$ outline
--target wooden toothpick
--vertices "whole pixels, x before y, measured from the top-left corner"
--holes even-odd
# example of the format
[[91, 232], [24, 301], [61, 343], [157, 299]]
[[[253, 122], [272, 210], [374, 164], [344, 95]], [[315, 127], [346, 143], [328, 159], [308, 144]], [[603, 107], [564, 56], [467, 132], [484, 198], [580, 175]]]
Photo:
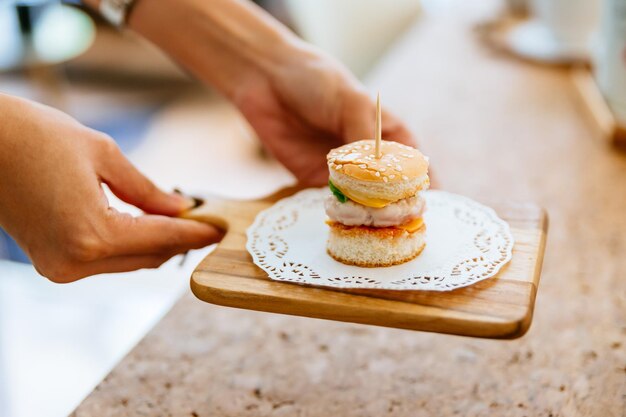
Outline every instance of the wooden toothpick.
[[381, 152], [381, 142], [382, 138], [381, 123], [381, 116], [380, 97], [380, 93], [377, 94], [376, 110], [375, 143], [375, 158], [380, 159], [382, 155]]

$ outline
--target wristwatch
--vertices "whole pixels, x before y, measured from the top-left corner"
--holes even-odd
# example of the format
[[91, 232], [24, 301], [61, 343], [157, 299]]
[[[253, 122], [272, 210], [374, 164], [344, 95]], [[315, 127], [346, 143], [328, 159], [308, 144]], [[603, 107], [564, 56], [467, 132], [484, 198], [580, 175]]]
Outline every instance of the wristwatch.
[[102, 16], [111, 24], [119, 28], [123, 27], [125, 24], [128, 16], [136, 0], [100, 0], [99, 11]]

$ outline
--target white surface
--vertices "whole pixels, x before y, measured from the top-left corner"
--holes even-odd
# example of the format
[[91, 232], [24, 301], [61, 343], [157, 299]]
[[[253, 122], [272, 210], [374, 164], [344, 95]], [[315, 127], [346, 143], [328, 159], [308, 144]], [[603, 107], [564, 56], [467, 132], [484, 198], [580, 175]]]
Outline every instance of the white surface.
[[110, 370], [142, 337], [188, 287], [191, 271], [209, 249], [190, 253], [183, 267], [179, 267], [179, 257], [172, 259], [158, 270], [145, 270], [123, 274], [97, 276], [68, 285], [54, 284], [40, 277], [32, 266], [8, 261], [0, 261], [0, 416], [30, 417], [67, 416]]
[[334, 260], [326, 252], [328, 228], [324, 223], [326, 219], [323, 202], [330, 191], [326, 188], [304, 190], [277, 203], [259, 214], [247, 232], [248, 239], [247, 248], [252, 255], [255, 263], [267, 272], [271, 279], [313, 285], [346, 288], [379, 288], [399, 290], [419, 290], [446, 291], [470, 285], [493, 276], [511, 259], [514, 242], [508, 224], [497, 216], [493, 210], [466, 197], [441, 191], [427, 191], [419, 193], [426, 199], [426, 211], [423, 217], [427, 227], [425, 249], [416, 259], [399, 265], [379, 268], [366, 268], [347, 265]]
[[304, 39], [318, 46], [340, 60], [358, 75], [364, 75], [374, 63], [401, 34], [411, 26], [420, 13], [420, 0], [395, 0], [391, 3], [385, 0], [318, 0], [314, 1], [304, 0], [286, 0], [286, 6], [298, 30]]
[[570, 44], [589, 45], [593, 31], [597, 29], [600, 12], [600, 0], [532, 0], [531, 7], [534, 14], [549, 30], [552, 35], [556, 39], [561, 43]]
[[549, 28], [541, 20], [530, 20], [520, 24], [511, 30], [506, 38], [512, 51], [523, 57], [529, 58], [533, 60], [541, 61], [549, 63], [565, 63], [588, 60], [590, 56], [590, 51], [586, 42], [568, 42], [557, 39]]

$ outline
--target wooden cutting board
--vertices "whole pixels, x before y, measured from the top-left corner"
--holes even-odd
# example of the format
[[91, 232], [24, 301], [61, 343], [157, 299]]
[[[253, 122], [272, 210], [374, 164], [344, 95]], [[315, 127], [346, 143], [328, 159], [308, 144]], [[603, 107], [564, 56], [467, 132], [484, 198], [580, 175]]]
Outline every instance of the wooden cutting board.
[[224, 239], [196, 268], [191, 277], [191, 289], [199, 299], [213, 304], [262, 311], [382, 326], [486, 338], [512, 339], [522, 336], [530, 327], [543, 259], [547, 229], [547, 218], [545, 211], [535, 205], [522, 203], [490, 204], [502, 218], [508, 222], [515, 240], [512, 260], [494, 277], [468, 287], [448, 292], [346, 289], [322, 288], [269, 280], [265, 272], [255, 265], [246, 249], [246, 229], [250, 226], [258, 212], [270, 206], [276, 201], [299, 191], [295, 187], [282, 190], [262, 200], [241, 201], [212, 198], [206, 200], [203, 205], [187, 213], [184, 217], [215, 224], [227, 229]]

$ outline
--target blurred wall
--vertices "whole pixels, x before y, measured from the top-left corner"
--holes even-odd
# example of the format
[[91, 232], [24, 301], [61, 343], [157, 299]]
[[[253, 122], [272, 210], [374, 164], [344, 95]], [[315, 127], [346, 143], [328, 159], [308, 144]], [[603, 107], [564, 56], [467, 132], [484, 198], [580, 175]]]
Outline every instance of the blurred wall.
[[375, 62], [383, 55], [385, 51], [416, 19], [420, 14], [420, 0], [395, 0], [391, 1], [381, 0], [285, 0], [286, 6], [296, 29], [304, 39], [318, 46], [340, 60], [359, 76], [365, 75]]

